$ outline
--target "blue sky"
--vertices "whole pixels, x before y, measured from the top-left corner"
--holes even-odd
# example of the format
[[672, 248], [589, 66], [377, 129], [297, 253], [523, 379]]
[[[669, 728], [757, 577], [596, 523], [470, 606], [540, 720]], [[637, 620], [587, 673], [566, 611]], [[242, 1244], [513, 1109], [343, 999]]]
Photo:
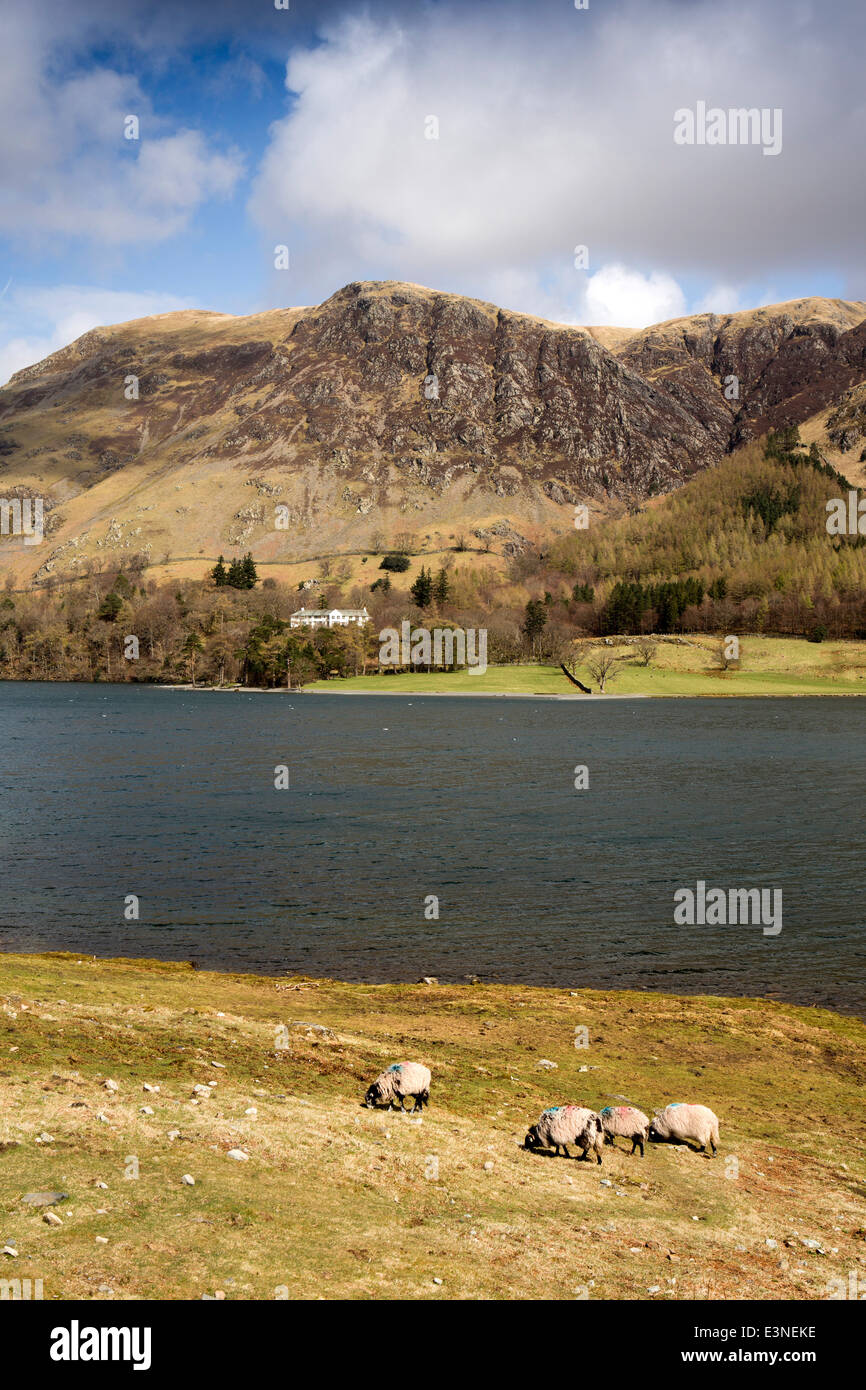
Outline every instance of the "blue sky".
[[[406, 279], [491, 300], [506, 307], [570, 322], [642, 324], [706, 309], [723, 312], [810, 294], [866, 299], [863, 58], [866, 6], [850, 0], [592, 0], [582, 12], [566, 0], [386, 1], [363, 6], [291, 0], [288, 12], [270, 2], [94, 0], [33, 6], [26, 0], [4, 0], [0, 25], [0, 380], [95, 325], [186, 306], [249, 314], [276, 305], [317, 303], [352, 279]], [[780, 149], [767, 155], [760, 140], [682, 146], [674, 141], [675, 113], [702, 103], [723, 113], [734, 106], [779, 113]], [[290, 268], [274, 270], [276, 245], [289, 246]], [[124, 140], [124, 119], [139, 117], [140, 139]], [[587, 246], [588, 265], [576, 265], [577, 246]]]

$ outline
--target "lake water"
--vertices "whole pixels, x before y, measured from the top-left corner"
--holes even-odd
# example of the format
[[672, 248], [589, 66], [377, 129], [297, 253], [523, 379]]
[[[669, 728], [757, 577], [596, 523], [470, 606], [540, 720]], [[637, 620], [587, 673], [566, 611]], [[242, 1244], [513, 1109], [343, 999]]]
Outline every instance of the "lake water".
[[[639, 987], [685, 993], [764, 994], [864, 1013], [863, 769], [866, 699], [548, 701], [524, 699], [183, 692], [128, 686], [0, 683], [0, 837], [3, 859], [0, 948], [192, 959], [203, 967], [270, 972], [296, 971], [356, 980], [460, 979], [464, 976], [571, 987]], [[758, 925], [677, 926], [673, 892], [699, 880], [714, 888], [782, 888], [784, 928], [774, 937]], [[290, 788], [275, 789], [275, 766], [288, 765]], [[439, 898], [439, 920], [424, 919], [428, 896]], [[588, 767], [589, 788], [574, 789], [577, 765]], [[125, 920], [125, 901], [139, 898], [139, 920]]]

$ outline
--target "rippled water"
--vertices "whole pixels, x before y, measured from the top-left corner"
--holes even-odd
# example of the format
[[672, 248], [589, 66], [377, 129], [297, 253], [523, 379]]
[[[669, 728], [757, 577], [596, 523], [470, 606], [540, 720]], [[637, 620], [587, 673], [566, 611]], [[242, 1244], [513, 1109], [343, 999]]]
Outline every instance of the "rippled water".
[[[851, 699], [545, 701], [530, 699], [208, 693], [61, 684], [0, 684], [0, 839], [3, 855], [0, 943], [5, 950], [49, 949], [195, 960], [202, 966], [270, 972], [295, 970], [350, 979], [458, 979], [465, 975], [558, 986], [641, 987], [682, 992], [765, 994], [864, 1012], [862, 797], [866, 701]], [[781, 887], [785, 922], [778, 937], [764, 936], [760, 926], [674, 926], [674, 890], [701, 880], [719, 887]], [[290, 789], [274, 789], [275, 765], [290, 767]], [[590, 789], [574, 790], [575, 765], [588, 766]], [[140, 920], [123, 919], [128, 894], [140, 898]], [[439, 920], [424, 920], [427, 895], [439, 898]]]

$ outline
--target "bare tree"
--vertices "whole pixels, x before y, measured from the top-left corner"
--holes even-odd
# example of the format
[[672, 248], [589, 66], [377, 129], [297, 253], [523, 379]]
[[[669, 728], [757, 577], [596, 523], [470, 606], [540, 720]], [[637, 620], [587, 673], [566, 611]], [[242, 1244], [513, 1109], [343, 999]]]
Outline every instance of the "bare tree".
[[614, 651], [606, 646], [579, 648], [576, 657], [567, 665], [574, 675], [580, 667], [585, 668], [598, 686], [600, 692], [604, 693], [607, 681], [612, 680], [616, 673], [616, 667], [629, 658], [614, 655]]
[[636, 658], [640, 665], [646, 668], [650, 666], [657, 652], [657, 644], [647, 639], [642, 639], [636, 643], [637, 658]]
[[720, 669], [725, 672], [735, 665], [738, 669], [740, 665], [739, 646], [739, 641], [737, 637], [724, 636], [712, 647], [712, 653]]

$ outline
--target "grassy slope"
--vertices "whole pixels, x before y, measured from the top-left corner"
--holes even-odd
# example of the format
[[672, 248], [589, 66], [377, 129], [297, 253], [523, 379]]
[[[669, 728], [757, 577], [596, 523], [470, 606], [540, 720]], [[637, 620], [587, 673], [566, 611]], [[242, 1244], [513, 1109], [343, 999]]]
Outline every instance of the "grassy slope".
[[[228, 1297], [369, 1297], [574, 1298], [585, 1288], [591, 1297], [826, 1297], [828, 1276], [866, 1267], [866, 1152], [861, 1125], [866, 1025], [827, 1012], [762, 1001], [491, 986], [360, 985], [210, 974], [153, 962], [81, 960], [73, 955], [0, 956], [0, 1196], [2, 1235], [20, 1254], [2, 1257], [1, 1277], [43, 1277], [47, 1297], [188, 1297], [223, 1289]], [[717, 1160], [675, 1147], [650, 1148], [645, 1161], [606, 1149], [603, 1167], [525, 1153], [519, 1146], [527, 1125], [546, 1104], [578, 1100], [601, 1106], [615, 1092], [648, 1106], [671, 1099], [701, 1099], [720, 1114], [722, 1142]], [[426, 1060], [434, 1070], [431, 1104], [421, 1123], [359, 1108], [364, 1083], [391, 1059]], [[56, 1229], [19, 1201], [24, 1191], [57, 1187], [69, 1193]], [[214, 1097], [193, 1106], [192, 1084], [216, 1079]], [[275, 1052], [275, 1029], [289, 1026], [290, 1050]], [[589, 1028], [589, 1049], [572, 1045], [578, 1024]], [[330, 1037], [292, 1025], [296, 1021], [326, 1024]], [[133, 1154], [141, 1167], [137, 1180], [123, 1176]], [[249, 1152], [248, 1163], [225, 1157], [237, 1145]], [[804, 1248], [802, 1237], [820, 1240], [824, 1255]], [[542, 1056], [559, 1064], [551, 1074], [537, 1068]]]
[[[632, 661], [622, 664], [608, 682], [607, 693], [621, 695], [690, 696], [866, 694], [866, 642], [839, 642], [811, 643], [804, 640], [767, 637], [741, 638], [741, 669], [722, 673], [715, 668], [709, 650], [713, 639], [703, 636], [691, 639], [702, 646], [659, 643], [652, 666], [645, 668]], [[307, 689], [334, 692], [357, 690], [414, 693], [447, 693], [580, 695], [557, 667], [533, 665], [491, 667], [482, 675], [462, 671], [454, 673], [408, 674], [316, 682]], [[635, 649], [621, 646], [613, 654], [622, 656]], [[583, 672], [584, 683], [597, 688], [587, 672]]]

